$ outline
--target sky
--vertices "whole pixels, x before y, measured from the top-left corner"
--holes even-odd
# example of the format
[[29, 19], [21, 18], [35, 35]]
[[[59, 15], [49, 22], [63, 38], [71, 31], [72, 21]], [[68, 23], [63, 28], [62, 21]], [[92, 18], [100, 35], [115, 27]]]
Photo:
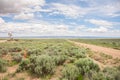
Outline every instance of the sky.
[[107, 37], [120, 37], [120, 0], [0, 0], [0, 37], [6, 37], [8, 36], [8, 32], [12, 32], [12, 33], [14, 37], [29, 36], [88, 36]]

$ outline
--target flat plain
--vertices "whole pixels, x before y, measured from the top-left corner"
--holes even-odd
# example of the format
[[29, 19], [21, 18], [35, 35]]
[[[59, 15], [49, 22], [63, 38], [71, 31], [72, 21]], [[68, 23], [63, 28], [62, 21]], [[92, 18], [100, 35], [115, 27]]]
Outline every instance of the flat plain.
[[[11, 41], [6, 41], [8, 40], [1, 39], [0, 42], [0, 80], [120, 80], [120, 75], [119, 77], [120, 71], [120, 49], [119, 51], [120, 45], [120, 40], [118, 39], [111, 39], [107, 40], [107, 39], [100, 40], [96, 40], [70, 39], [24, 39], [19, 39]], [[109, 51], [109, 50], [113, 50], [113, 53], [104, 51], [99, 48], [101, 47]], [[92, 45], [92, 49], [91, 47], [90, 45]], [[100, 49], [95, 49], [98, 48]], [[119, 52], [114, 52], [117, 51]]]

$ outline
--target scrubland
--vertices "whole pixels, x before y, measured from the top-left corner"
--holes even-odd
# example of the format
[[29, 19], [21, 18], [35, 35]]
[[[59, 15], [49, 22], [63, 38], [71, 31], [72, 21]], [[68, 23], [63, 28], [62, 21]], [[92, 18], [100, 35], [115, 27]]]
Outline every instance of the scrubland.
[[[0, 43], [0, 80], [120, 80], [120, 60], [119, 58], [115, 58], [115, 59], [111, 56], [107, 55], [103, 53], [98, 53], [94, 52], [87, 48], [81, 47], [67, 41], [68, 40], [60, 39], [19, 39], [21, 40], [12, 41], [8, 41]], [[117, 47], [112, 47], [118, 49], [119, 49], [119, 46], [120, 45], [115, 42], [115, 44], [118, 45]], [[111, 43], [114, 44], [113, 42]]]

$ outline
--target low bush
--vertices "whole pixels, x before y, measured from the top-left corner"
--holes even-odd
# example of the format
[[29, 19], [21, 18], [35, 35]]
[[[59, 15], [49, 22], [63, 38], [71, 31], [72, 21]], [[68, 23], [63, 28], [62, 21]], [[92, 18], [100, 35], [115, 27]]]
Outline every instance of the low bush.
[[17, 70], [17, 72], [28, 70], [29, 70], [30, 66], [30, 60], [28, 59], [24, 59], [20, 62], [19, 67]]
[[39, 49], [31, 49], [33, 50], [28, 50], [27, 54], [29, 55], [29, 56], [33, 54], [40, 55], [41, 54], [41, 50]]
[[6, 61], [2, 59], [0, 59], [0, 72], [4, 72], [8, 69], [6, 67], [7, 65], [7, 61]]
[[91, 71], [93, 72], [89, 74], [92, 76], [89, 76], [89, 79], [94, 80], [119, 80], [120, 78], [119, 73], [120, 75], [120, 71], [116, 68], [111, 68], [107, 67], [102, 70], [104, 71], [95, 72], [97, 71]]
[[66, 64], [62, 71], [62, 76], [63, 74], [62, 79], [63, 80], [77, 80], [77, 79], [79, 75], [79, 70], [75, 65], [71, 64], [67, 64], [67, 66]]
[[53, 56], [54, 62], [55, 60], [56, 65], [62, 65], [65, 61], [67, 58], [67, 56], [63, 55], [56, 55], [58, 56]]
[[68, 56], [72, 57], [75, 56], [77, 58], [85, 58], [86, 56], [86, 50], [85, 49], [81, 49], [74, 47], [73, 47], [69, 49], [68, 48], [69, 54]]
[[9, 52], [19, 52], [23, 50], [19, 47], [12, 47], [14, 48], [9, 48]]
[[9, 80], [8, 77], [4, 76], [6, 77], [1, 78], [1, 80]]
[[94, 80], [110, 80], [108, 79], [107, 79], [103, 72], [92, 72], [91, 75], [93, 76], [89, 77], [89, 79]]
[[75, 63], [73, 62], [77, 59], [74, 57], [70, 57], [67, 59], [71, 62], [69, 63]]
[[50, 75], [54, 73], [55, 66], [55, 62], [53, 58], [51, 56], [47, 55], [39, 55], [37, 56], [31, 56], [30, 59], [30, 63], [31, 67], [30, 68], [32, 72], [40, 76], [44, 76], [49, 74]]
[[120, 78], [119, 73], [120, 75], [120, 71], [116, 68], [110, 68], [108, 67], [104, 69], [103, 72], [107, 79], [108, 80], [119, 80]]
[[77, 58], [85, 58], [86, 57], [85, 52], [79, 51], [81, 52], [76, 53], [75, 56]]
[[91, 60], [87, 58], [82, 58], [80, 59], [75, 61], [75, 65], [79, 68], [80, 73], [83, 75], [88, 72], [92, 70], [95, 71], [99, 71], [99, 66], [96, 64]]
[[13, 66], [17, 64], [19, 64], [15, 61], [8, 61], [8, 66]]
[[12, 56], [13, 57], [13, 61], [20, 62], [21, 62], [22, 58], [21, 54], [19, 53], [17, 53]]
[[0, 56], [5, 55], [8, 53], [8, 50], [4, 48], [2, 49], [0, 49]]

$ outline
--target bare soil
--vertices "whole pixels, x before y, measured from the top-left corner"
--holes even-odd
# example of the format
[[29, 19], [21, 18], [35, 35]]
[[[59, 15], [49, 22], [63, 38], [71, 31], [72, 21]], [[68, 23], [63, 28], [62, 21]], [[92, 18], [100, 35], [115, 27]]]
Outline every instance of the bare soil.
[[0, 40], [0, 43], [3, 43], [7, 41], [8, 40]]

